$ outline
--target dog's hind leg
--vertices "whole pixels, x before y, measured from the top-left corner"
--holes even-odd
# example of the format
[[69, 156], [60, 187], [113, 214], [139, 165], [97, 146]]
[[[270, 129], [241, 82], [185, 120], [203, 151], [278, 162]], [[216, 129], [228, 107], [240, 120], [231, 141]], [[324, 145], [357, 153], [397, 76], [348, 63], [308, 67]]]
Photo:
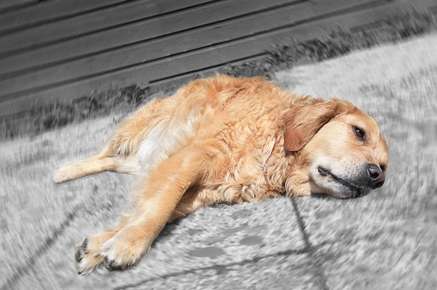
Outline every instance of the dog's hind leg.
[[81, 161], [76, 162], [62, 167], [55, 172], [53, 179], [55, 183], [60, 183], [86, 176], [106, 171], [112, 171], [120, 173], [137, 174], [141, 169], [138, 164], [137, 160], [134, 156], [137, 152], [139, 145], [148, 133], [165, 114], [168, 107], [165, 100], [154, 100], [149, 103], [135, 112], [121, 123], [115, 133], [111, 138], [106, 147], [98, 154]]
[[82, 177], [108, 171], [129, 174], [138, 174], [141, 169], [135, 156], [123, 156], [113, 151], [113, 147], [107, 146], [101, 152], [86, 159], [63, 166], [55, 171], [53, 178], [54, 183], [60, 183], [76, 179]]
[[114, 172], [133, 174], [138, 170], [134, 161], [130, 162], [126, 160], [121, 160], [116, 157], [102, 157], [98, 156], [93, 156], [84, 160], [72, 163], [62, 167], [57, 170], [54, 175], [53, 179], [55, 183], [60, 183], [86, 176], [95, 174], [106, 171], [116, 171]]
[[154, 99], [134, 112], [120, 123], [115, 133], [109, 142], [106, 151], [110, 154], [115, 156], [117, 155], [125, 157], [137, 152], [141, 143], [151, 130], [161, 121], [167, 117], [167, 115], [171, 115], [171, 110], [174, 109], [171, 98], [161, 98], [159, 99]]

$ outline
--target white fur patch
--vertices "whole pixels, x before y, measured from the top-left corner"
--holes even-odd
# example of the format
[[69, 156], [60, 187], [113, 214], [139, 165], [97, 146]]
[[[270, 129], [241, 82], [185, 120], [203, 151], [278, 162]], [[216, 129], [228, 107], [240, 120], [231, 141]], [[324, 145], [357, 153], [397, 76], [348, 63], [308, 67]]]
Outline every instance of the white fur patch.
[[149, 132], [146, 137], [142, 142], [137, 153], [137, 158], [144, 172], [148, 172], [151, 168], [159, 162], [166, 159], [179, 148], [186, 143], [187, 139], [191, 137], [194, 133], [195, 124], [198, 120], [197, 116], [191, 113], [185, 120], [169, 119], [162, 120], [153, 128]]

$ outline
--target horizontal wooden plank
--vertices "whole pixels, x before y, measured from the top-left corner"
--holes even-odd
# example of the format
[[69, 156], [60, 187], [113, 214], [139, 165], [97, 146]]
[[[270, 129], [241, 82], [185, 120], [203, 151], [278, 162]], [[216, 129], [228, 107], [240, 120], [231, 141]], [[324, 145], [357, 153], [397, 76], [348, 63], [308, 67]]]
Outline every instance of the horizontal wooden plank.
[[[267, 2], [264, 0], [241, 0], [237, 2], [233, 1], [218, 2], [212, 5], [191, 10], [180, 13], [164, 16], [153, 20], [105, 31], [98, 34], [91, 35], [43, 48], [32, 50], [23, 54], [10, 56], [6, 58], [0, 59], [0, 78], [7, 78], [7, 74], [18, 74], [24, 70], [33, 70], [39, 67], [50, 66], [50, 63], [55, 63], [100, 51], [105, 51], [115, 47], [125, 46], [130, 43], [133, 43], [167, 35], [193, 28], [220, 21], [278, 6], [287, 4], [300, 3], [295, 1], [285, 0], [271, 0]], [[0, 47], [7, 44], [0, 41]], [[178, 45], [173, 47], [177, 49]], [[217, 26], [221, 26], [220, 22]]]
[[10, 10], [18, 8], [32, 4], [35, 4], [39, 2], [38, 0], [0, 0], [0, 11], [2, 12], [7, 9]]
[[341, 6], [343, 10], [353, 6], [374, 3], [374, 0], [336, 0], [337, 5], [326, 6], [326, 1], [321, 5], [309, 4], [305, 2], [295, 5], [234, 19], [228, 22], [184, 33], [167, 38], [132, 46], [53, 67], [5, 80], [0, 80], [0, 99], [14, 97], [22, 91], [26, 91], [36, 87], [43, 87], [58, 83], [64, 83], [68, 81], [107, 72], [134, 65], [139, 65], [169, 55], [216, 44], [238, 40], [242, 37], [247, 38], [260, 33], [265, 33], [285, 25], [292, 25], [319, 15], [337, 11]]
[[0, 35], [9, 32], [30, 27], [36, 25], [38, 25], [66, 17], [70, 17], [77, 14], [86, 12], [116, 4], [132, 1], [133, 0], [58, 0], [54, 1], [48, 1], [42, 2], [37, 5], [30, 6], [26, 8], [4, 14], [0, 18]]
[[[17, 32], [0, 39], [0, 57], [8, 57], [15, 52], [26, 50], [32, 52], [39, 47], [61, 42], [66, 40], [73, 39], [73, 41], [66, 42], [74, 45], [74, 38], [107, 29], [114, 28], [121, 25], [147, 20], [152, 17], [179, 10], [184, 8], [195, 7], [199, 5], [216, 2], [225, 0], [162, 0], [156, 1], [146, 0], [129, 2], [123, 5], [100, 10], [75, 17], [65, 19]], [[93, 40], [85, 37], [81, 42]], [[74, 46], [69, 48], [74, 50]]]
[[291, 38], [301, 41], [322, 35], [326, 35], [330, 30], [339, 26], [345, 28], [370, 22], [397, 12], [398, 5], [386, 4], [372, 9], [357, 9], [353, 8], [343, 11], [324, 14], [316, 20], [308, 22], [302, 22], [295, 26], [287, 27], [262, 35], [227, 45], [210, 48], [152, 63], [137, 66], [103, 75], [97, 76], [41, 91], [28, 94], [24, 97], [13, 99], [0, 104], [0, 115], [9, 115], [23, 110], [23, 106], [28, 107], [33, 104], [49, 103], [55, 101], [71, 102], [72, 98], [92, 93], [98, 91], [135, 84], [144, 85], [158, 80], [184, 76], [193, 72], [212, 69], [236, 60], [237, 61], [255, 55], [261, 54], [272, 47], [276, 43], [290, 43]]
[[404, 4], [410, 5], [411, 6], [420, 11], [425, 11], [433, 7], [433, 6], [437, 6], [437, 0], [424, 0], [408, 1], [404, 0]]

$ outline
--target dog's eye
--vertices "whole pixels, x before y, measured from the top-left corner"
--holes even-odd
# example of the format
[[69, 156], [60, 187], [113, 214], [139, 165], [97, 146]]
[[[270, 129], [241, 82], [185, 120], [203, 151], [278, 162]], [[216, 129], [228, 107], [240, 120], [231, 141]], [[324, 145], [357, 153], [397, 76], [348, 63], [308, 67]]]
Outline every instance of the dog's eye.
[[356, 126], [353, 126], [353, 130], [357, 138], [361, 140], [362, 141], [364, 141], [366, 136], [366, 134], [364, 130]]

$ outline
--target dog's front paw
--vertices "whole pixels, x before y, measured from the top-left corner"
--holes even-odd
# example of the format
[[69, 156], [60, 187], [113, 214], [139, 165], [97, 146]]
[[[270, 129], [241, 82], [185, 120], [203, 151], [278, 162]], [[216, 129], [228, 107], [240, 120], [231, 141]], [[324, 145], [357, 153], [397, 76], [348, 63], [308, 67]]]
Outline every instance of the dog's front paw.
[[307, 177], [300, 174], [294, 174], [287, 178], [287, 179], [285, 183], [285, 187], [287, 196], [291, 197], [302, 196], [307, 196], [311, 195], [311, 186], [309, 182]]
[[123, 270], [136, 264], [148, 249], [150, 245], [150, 241], [142, 234], [138, 233], [134, 230], [125, 229], [103, 244], [102, 249], [102, 255], [104, 258], [104, 266], [109, 270]]

